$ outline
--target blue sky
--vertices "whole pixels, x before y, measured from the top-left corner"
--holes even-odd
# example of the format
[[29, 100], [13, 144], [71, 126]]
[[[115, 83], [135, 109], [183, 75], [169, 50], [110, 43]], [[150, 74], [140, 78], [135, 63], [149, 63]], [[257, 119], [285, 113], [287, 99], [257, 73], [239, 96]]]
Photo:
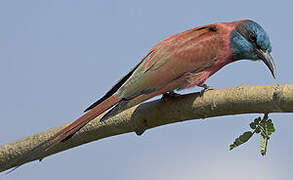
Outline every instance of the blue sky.
[[[284, 83], [293, 83], [291, 68], [293, 64], [291, 59], [292, 45], [292, 4], [288, 1], [260, 1], [248, 0], [239, 2], [233, 1], [158, 1], [154, 0], [142, 1], [118, 1], [111, 0], [67, 1], [63, 0], [37, 1], [0, 1], [0, 80], [1, 84], [0, 103], [1, 124], [0, 129], [0, 145], [59, 125], [76, 119], [86, 107], [103, 95], [119, 78], [130, 70], [155, 44], [173, 34], [201, 25], [217, 22], [239, 20], [249, 18], [261, 24], [270, 36], [277, 70], [277, 80], [273, 79], [265, 65], [260, 62], [241, 61], [226, 66], [209, 79], [207, 83], [215, 88], [226, 88], [246, 84], [250, 85]], [[173, 124], [152, 129], [139, 137], [131, 133], [105, 139], [75, 148], [49, 157], [40, 163], [36, 162], [27, 164], [8, 176], [0, 177], [9, 180], [24, 178], [48, 180], [66, 178], [76, 179], [89, 178], [130, 180], [135, 179], [147, 180], [152, 179], [223, 179], [291, 179], [291, 174], [293, 158], [292, 153], [293, 144], [291, 140], [292, 114], [271, 114], [277, 130], [269, 143], [269, 150], [266, 157], [261, 156], [258, 149], [259, 137], [255, 137], [247, 144], [230, 152], [227, 147], [238, 135], [248, 129], [249, 122], [259, 114], [255, 114], [219, 117]], [[199, 87], [190, 91], [199, 91]]]

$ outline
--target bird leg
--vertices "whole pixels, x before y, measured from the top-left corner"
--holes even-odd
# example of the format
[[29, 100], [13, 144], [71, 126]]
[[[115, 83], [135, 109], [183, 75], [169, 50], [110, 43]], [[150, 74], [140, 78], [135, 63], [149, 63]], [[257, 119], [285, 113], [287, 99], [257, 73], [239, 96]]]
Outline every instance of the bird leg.
[[197, 86], [204, 88], [204, 89], [200, 91], [200, 95], [201, 97], [204, 93], [205, 92], [210, 90], [214, 90], [214, 88], [210, 86], [209, 86], [206, 84], [200, 84]]

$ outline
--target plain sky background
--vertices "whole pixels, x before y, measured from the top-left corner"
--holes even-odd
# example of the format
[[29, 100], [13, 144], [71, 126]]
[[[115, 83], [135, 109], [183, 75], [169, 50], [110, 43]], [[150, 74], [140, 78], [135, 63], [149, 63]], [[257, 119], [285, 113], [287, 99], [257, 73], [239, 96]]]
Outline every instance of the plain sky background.
[[[103, 95], [115, 82], [138, 62], [156, 43], [174, 34], [200, 25], [224, 21], [231, 21], [250, 18], [261, 24], [270, 36], [277, 70], [277, 80], [273, 79], [269, 71], [262, 62], [241, 61], [226, 66], [206, 82], [215, 88], [224, 88], [233, 87], [243, 84], [256, 85], [282, 83], [293, 83], [292, 74], [292, 4], [287, 1], [259, 1], [253, 0], [237, 1], [160, 1], [156, 0], [138, 1], [107, 0], [69, 1], [59, 0], [41, 1], [1, 0], [0, 5], [0, 113], [1, 117], [0, 134], [0, 144], [4, 144], [23, 137], [51, 128], [76, 119], [86, 107]], [[0, 179], [14, 180], [19, 179], [40, 179], [44, 180], [63, 179], [156, 180], [163, 179], [173, 180], [178, 179], [186, 180], [203, 179], [267, 179], [292, 179], [293, 147], [292, 136], [293, 116], [289, 114], [271, 114], [277, 130], [271, 139], [267, 156], [261, 157], [258, 147], [260, 138], [256, 136], [248, 143], [230, 152], [229, 145], [238, 135], [249, 129], [249, 124], [258, 114], [228, 116], [173, 124], [148, 130], [140, 138], [133, 133], [117, 136], [90, 143], [46, 158], [40, 163], [36, 161], [25, 165], [8, 176], [0, 176]], [[198, 87], [191, 91], [200, 91]]]

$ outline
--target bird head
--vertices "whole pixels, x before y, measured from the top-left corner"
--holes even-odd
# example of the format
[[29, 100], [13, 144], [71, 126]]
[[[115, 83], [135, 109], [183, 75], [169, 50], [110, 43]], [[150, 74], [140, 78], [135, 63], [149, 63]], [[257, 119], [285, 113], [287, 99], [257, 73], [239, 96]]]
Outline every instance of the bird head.
[[232, 57], [236, 60], [244, 59], [255, 60], [262, 60], [270, 70], [274, 78], [275, 78], [275, 71], [274, 62], [272, 57], [269, 53], [273, 50], [272, 49], [269, 38], [267, 34], [261, 26], [255, 22], [250, 20], [246, 20], [236, 24], [236, 25], [230, 36], [231, 40]]

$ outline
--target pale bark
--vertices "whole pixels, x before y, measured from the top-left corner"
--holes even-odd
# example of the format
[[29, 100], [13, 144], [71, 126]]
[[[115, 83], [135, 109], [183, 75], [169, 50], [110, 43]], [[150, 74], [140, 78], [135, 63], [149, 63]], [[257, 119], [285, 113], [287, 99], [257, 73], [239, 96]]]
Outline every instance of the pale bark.
[[[206, 91], [202, 96], [198, 93], [188, 94], [173, 98], [173, 97], [167, 99], [154, 101], [142, 104], [126, 110], [102, 122], [98, 122], [101, 116], [93, 120], [67, 141], [56, 146], [47, 152], [34, 159], [39, 159], [76, 146], [107, 137], [130, 132], [135, 132], [140, 135], [147, 129], [167, 124], [172, 123], [195, 119], [201, 119], [218, 116], [251, 113], [293, 112], [293, 85], [284, 84], [284, 85], [249, 86], [245, 85], [233, 88]], [[0, 146], [0, 172], [9, 169], [9, 162], [14, 159], [20, 156], [51, 136], [66, 125], [62, 125], [32, 136], [27, 137], [5, 145]], [[17, 165], [32, 161], [32, 160], [20, 162]]]

